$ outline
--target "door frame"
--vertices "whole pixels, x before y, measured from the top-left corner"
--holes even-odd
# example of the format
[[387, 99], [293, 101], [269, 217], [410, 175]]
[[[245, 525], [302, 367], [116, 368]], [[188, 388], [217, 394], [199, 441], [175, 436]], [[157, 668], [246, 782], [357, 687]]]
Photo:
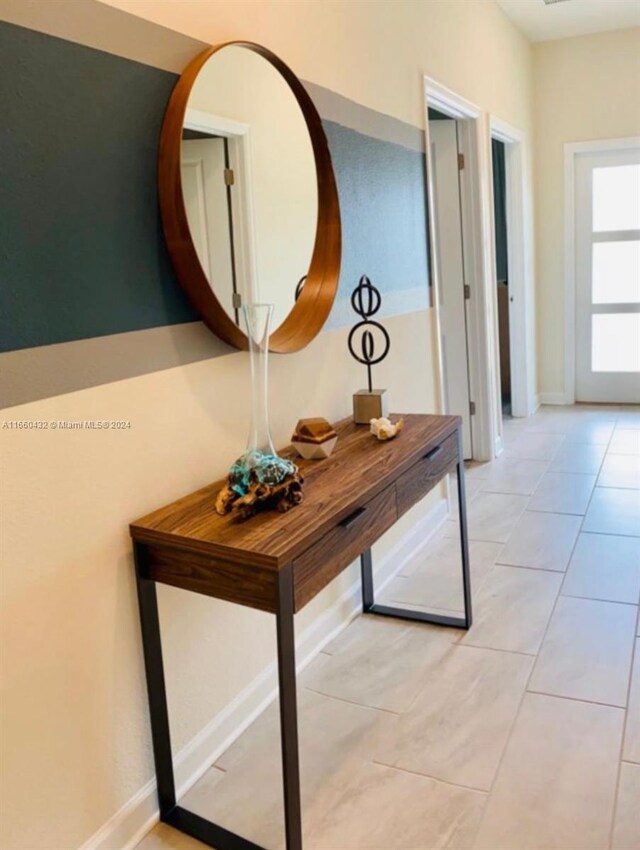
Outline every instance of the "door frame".
[[[435, 222], [435, 188], [429, 128], [428, 108], [432, 107], [454, 119], [467, 121], [466, 125], [459, 125], [459, 145], [465, 157], [465, 179], [460, 180], [464, 264], [466, 283], [471, 287], [472, 297], [467, 303], [467, 346], [469, 358], [469, 377], [470, 401], [475, 402], [476, 412], [471, 418], [472, 447], [474, 459], [489, 460], [494, 456], [490, 434], [490, 425], [487, 406], [484, 402], [486, 395], [483, 391], [482, 358], [477, 355], [481, 347], [476, 316], [476, 308], [481, 299], [473, 296], [479, 289], [478, 283], [481, 278], [477, 271], [481, 268], [480, 241], [478, 231], [478, 153], [478, 124], [481, 114], [479, 108], [429, 77], [424, 77], [425, 139], [427, 163], [427, 181], [430, 222]], [[435, 309], [440, 385], [440, 407], [443, 412], [445, 395], [444, 354], [442, 345], [437, 250], [435, 228], [431, 225], [429, 232], [431, 255], [434, 260], [431, 264], [433, 305]]]
[[457, 413], [463, 416], [463, 454], [465, 459], [474, 459], [474, 417], [471, 412], [470, 400], [474, 398], [471, 388], [469, 345], [469, 302], [465, 297], [467, 274], [462, 222], [462, 186], [459, 157], [462, 153], [461, 124], [452, 118], [445, 121], [429, 121], [429, 134], [435, 214], [433, 220], [433, 232], [437, 254], [438, 317], [443, 358], [443, 379], [441, 383], [444, 399], [443, 410], [450, 414]]
[[[501, 417], [499, 387], [499, 366], [497, 358], [497, 296], [494, 286], [488, 285], [495, 267], [494, 249], [490, 247], [493, 230], [490, 200], [488, 193], [490, 152], [490, 137], [487, 116], [476, 105], [426, 75], [424, 81], [425, 126], [429, 220], [435, 222], [434, 191], [429, 129], [428, 108], [433, 107], [452, 118], [465, 121], [459, 139], [465, 158], [464, 177], [461, 181], [463, 244], [466, 281], [471, 288], [471, 296], [467, 304], [470, 395], [477, 408], [471, 420], [474, 460], [488, 461], [501, 452]], [[439, 301], [439, 286], [434, 228], [430, 226], [428, 236], [431, 255], [432, 295], [435, 310], [440, 388], [440, 408], [444, 411], [444, 376]]]
[[604, 139], [564, 144], [564, 179], [565, 183], [564, 204], [564, 227], [565, 231], [564, 248], [564, 276], [565, 280], [564, 295], [564, 393], [560, 404], [575, 404], [576, 368], [576, 335], [575, 331], [576, 291], [576, 275], [575, 262], [576, 240], [575, 215], [575, 170], [577, 154], [629, 149], [640, 146], [640, 136], [633, 137]]
[[183, 126], [189, 129], [225, 137], [229, 140], [230, 163], [235, 172], [235, 182], [239, 203], [233, 204], [233, 222], [236, 247], [236, 263], [238, 278], [247, 282], [251, 300], [257, 300], [258, 265], [253, 196], [251, 130], [250, 125], [200, 110], [187, 107]]
[[[511, 386], [512, 415], [517, 418], [531, 416], [536, 410], [535, 351], [534, 254], [532, 234], [533, 213], [526, 185], [525, 170], [528, 154], [525, 133], [493, 115], [489, 115], [490, 137], [504, 143], [505, 149], [506, 206], [509, 302]], [[493, 179], [490, 183], [493, 210]], [[494, 280], [496, 275], [494, 246]], [[499, 358], [499, 337], [497, 342]], [[491, 223], [495, 231], [493, 217]]]

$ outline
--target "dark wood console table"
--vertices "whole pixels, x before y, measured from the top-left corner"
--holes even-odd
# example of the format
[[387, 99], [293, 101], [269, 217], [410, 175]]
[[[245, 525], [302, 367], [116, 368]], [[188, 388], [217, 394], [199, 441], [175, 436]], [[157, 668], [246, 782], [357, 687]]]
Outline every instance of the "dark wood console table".
[[[155, 582], [159, 582], [273, 613], [276, 619], [286, 838], [287, 850], [302, 850], [302, 836], [298, 747], [294, 616], [357, 557], [361, 557], [363, 611], [459, 628], [471, 626], [471, 604], [461, 428], [459, 416], [406, 415], [404, 431], [394, 440], [378, 443], [365, 427], [346, 420], [335, 426], [340, 438], [330, 459], [319, 461], [297, 460], [305, 476], [304, 503], [287, 513], [264, 513], [240, 523], [231, 516], [221, 517], [214, 512], [214, 498], [222, 482], [214, 483], [131, 524], [161, 820], [219, 850], [259, 850], [263, 848], [177, 805], [176, 799]], [[375, 604], [370, 546], [452, 469], [457, 468], [462, 572], [465, 616], [458, 618]], [[292, 449], [282, 453], [293, 457]]]

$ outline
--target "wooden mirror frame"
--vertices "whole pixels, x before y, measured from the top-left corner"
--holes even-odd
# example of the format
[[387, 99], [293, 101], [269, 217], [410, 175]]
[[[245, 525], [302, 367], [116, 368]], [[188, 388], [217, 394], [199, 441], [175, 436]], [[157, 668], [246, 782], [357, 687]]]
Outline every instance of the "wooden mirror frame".
[[262, 56], [282, 75], [297, 100], [307, 126], [315, 159], [318, 199], [318, 212], [315, 242], [306, 282], [298, 299], [283, 322], [271, 335], [270, 351], [288, 354], [302, 349], [316, 336], [326, 322], [337, 292], [341, 255], [341, 227], [338, 195], [328, 145], [319, 115], [311, 99], [298, 78], [282, 60], [266, 48], [253, 42], [231, 41], [209, 48], [195, 58], [184, 71], [172, 93], [164, 119], [160, 140], [158, 170], [159, 199], [164, 233], [169, 253], [180, 284], [203, 321], [222, 340], [239, 349], [248, 349], [247, 336], [227, 314], [217, 298], [199, 260], [190, 232], [182, 191], [180, 150], [184, 121], [189, 97], [200, 70], [210, 57], [223, 48], [231, 45], [243, 47]]

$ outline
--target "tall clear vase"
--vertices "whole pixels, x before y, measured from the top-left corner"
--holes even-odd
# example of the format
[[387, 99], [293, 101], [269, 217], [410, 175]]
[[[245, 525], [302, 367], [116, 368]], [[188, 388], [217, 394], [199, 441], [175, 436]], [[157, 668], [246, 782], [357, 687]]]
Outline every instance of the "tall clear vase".
[[268, 362], [269, 340], [274, 306], [270, 304], [249, 303], [242, 306], [249, 344], [251, 387], [251, 403], [250, 424], [246, 451], [243, 457], [246, 465], [251, 468], [267, 457], [277, 457], [270, 431], [268, 408]]
[[248, 518], [259, 510], [274, 508], [280, 511], [288, 510], [302, 501], [302, 477], [296, 464], [278, 455], [274, 447], [270, 431], [268, 409], [268, 360], [270, 325], [273, 312], [273, 304], [248, 304], [242, 306], [249, 344], [251, 389], [251, 408], [248, 440], [245, 452], [231, 467], [226, 483], [217, 495], [215, 508], [218, 513], [223, 515], [234, 509], [241, 518]]

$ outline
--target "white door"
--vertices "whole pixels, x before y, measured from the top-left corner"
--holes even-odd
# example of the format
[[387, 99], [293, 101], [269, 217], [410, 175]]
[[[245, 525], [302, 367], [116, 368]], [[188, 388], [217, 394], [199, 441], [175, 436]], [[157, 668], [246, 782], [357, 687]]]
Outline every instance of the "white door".
[[588, 402], [640, 402], [640, 147], [577, 154], [575, 173], [575, 264], [576, 289], [576, 400]]
[[228, 193], [225, 177], [226, 160], [224, 139], [220, 137], [202, 139], [182, 140], [181, 152], [182, 189], [189, 226], [199, 260], [209, 281], [215, 280], [215, 293], [229, 316], [234, 316], [234, 273]]
[[459, 156], [456, 120], [433, 120], [429, 122], [433, 176], [435, 217], [434, 228], [439, 286], [440, 324], [443, 358], [445, 409], [447, 413], [461, 415], [463, 422], [463, 435], [464, 455], [467, 460], [473, 456], [471, 422], [464, 264], [459, 175]]

